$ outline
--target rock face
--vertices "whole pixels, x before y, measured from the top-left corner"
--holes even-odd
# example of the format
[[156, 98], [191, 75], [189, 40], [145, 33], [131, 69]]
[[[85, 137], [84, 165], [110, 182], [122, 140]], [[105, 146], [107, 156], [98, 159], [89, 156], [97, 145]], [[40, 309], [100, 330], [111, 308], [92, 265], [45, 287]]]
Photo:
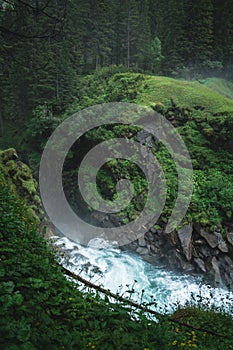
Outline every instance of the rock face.
[[233, 232], [229, 232], [228, 234], [227, 232], [227, 238], [228, 242], [232, 245], [230, 246], [233, 246]]
[[169, 234], [166, 234], [162, 226], [158, 229], [153, 228], [145, 234], [145, 236], [126, 246], [122, 249], [130, 249], [140, 254], [143, 258], [151, 263], [164, 266], [172, 270], [176, 270], [205, 276], [209, 282], [217, 286], [226, 286], [233, 290], [233, 232], [228, 232], [225, 238], [217, 229], [213, 232], [208, 232], [199, 227], [194, 227], [190, 224], [184, 226], [177, 230], [175, 230]]
[[211, 248], [216, 248], [218, 246], [219, 238], [214, 232], [213, 234], [211, 233], [206, 232], [202, 229], [200, 229], [200, 234], [207, 242]]
[[28, 207], [28, 211], [38, 225], [39, 231], [46, 239], [50, 239], [56, 232], [54, 225], [47, 219], [44, 212], [43, 213], [42, 204], [38, 192], [38, 186], [37, 182], [33, 177], [32, 173], [30, 169], [25, 163], [21, 162], [15, 149], [14, 148], [10, 148], [0, 152], [0, 170], [11, 187], [13, 191], [17, 193], [19, 197], [25, 201]]
[[188, 224], [190, 225], [185, 225], [180, 229], [177, 232], [177, 234], [179, 238], [183, 252], [187, 260], [190, 261], [192, 257], [192, 232], [193, 230], [192, 225]]
[[26, 201], [28, 208], [28, 210], [38, 224], [39, 224], [44, 215], [42, 208], [42, 204], [37, 191], [38, 185], [36, 181], [33, 177], [30, 169], [27, 165], [20, 161], [17, 154], [15, 149], [11, 148], [0, 152], [0, 171], [2, 171], [6, 179], [9, 183], [13, 191], [17, 193], [20, 198]]

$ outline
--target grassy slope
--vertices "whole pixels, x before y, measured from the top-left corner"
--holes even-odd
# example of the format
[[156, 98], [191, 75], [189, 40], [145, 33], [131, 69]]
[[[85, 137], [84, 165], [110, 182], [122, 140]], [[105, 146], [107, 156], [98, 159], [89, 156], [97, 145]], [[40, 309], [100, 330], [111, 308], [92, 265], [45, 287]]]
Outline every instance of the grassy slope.
[[[229, 112], [233, 111], [233, 101], [226, 97], [219, 94], [219, 93], [212, 90], [212, 86], [209, 82], [206, 86], [196, 82], [189, 82], [165, 77], [149, 76], [145, 76], [145, 82], [141, 93], [137, 100], [140, 103], [148, 105], [159, 102], [164, 104], [166, 108], [170, 106], [170, 99], [173, 98], [177, 105], [183, 107], [204, 106], [207, 111], [212, 113], [225, 112]], [[226, 80], [222, 86], [227, 86]], [[233, 92], [231, 92], [231, 93], [233, 97]], [[208, 87], [209, 83], [210, 87]], [[229, 93], [230, 95], [230, 88]]]
[[[90, 76], [84, 77], [80, 87], [79, 109], [98, 103], [109, 102], [132, 102], [147, 106], [163, 105], [165, 114], [167, 109], [175, 118], [176, 125], [186, 144], [193, 162], [195, 186], [192, 202], [189, 209], [187, 220], [213, 228], [216, 224], [222, 229], [225, 223], [229, 223], [232, 218], [233, 188], [232, 184], [233, 157], [229, 150], [231, 146], [233, 123], [233, 100], [227, 98], [196, 82], [189, 82], [161, 76], [153, 76], [136, 73], [114, 73], [104, 70]], [[169, 174], [169, 164], [165, 165], [164, 172], [168, 171], [167, 179], [171, 185], [171, 194], [176, 192], [174, 174]], [[187, 114], [183, 115], [178, 111], [171, 110], [171, 97], [179, 107], [187, 107]], [[172, 208], [171, 202], [175, 199], [172, 194], [167, 201], [168, 207]], [[205, 110], [195, 110], [196, 106], [201, 106]]]
[[232, 81], [228, 81], [224, 79], [220, 78], [208, 78], [206, 79], [200, 80], [199, 82], [210, 89], [228, 98], [233, 99], [233, 83]]

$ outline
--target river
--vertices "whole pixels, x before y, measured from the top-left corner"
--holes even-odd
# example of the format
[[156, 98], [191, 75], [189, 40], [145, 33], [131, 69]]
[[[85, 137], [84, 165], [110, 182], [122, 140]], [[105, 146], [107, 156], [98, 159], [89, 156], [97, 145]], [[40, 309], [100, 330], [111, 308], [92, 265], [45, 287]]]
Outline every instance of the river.
[[229, 313], [233, 313], [233, 293], [223, 288], [215, 288], [205, 283], [201, 277], [188, 275], [166, 270], [165, 268], [155, 266], [145, 261], [135, 253], [120, 250], [117, 246], [110, 244], [102, 239], [97, 238], [90, 241], [87, 247], [74, 242], [65, 237], [57, 236], [52, 236], [53, 244], [58, 247], [62, 253], [61, 261], [64, 266], [73, 272], [82, 276], [82, 277], [111, 291], [130, 298], [139, 303], [143, 302], [154, 303], [150, 307], [161, 313], [170, 313], [177, 308], [178, 305], [183, 305], [191, 301], [195, 303], [199, 302], [225, 311]]

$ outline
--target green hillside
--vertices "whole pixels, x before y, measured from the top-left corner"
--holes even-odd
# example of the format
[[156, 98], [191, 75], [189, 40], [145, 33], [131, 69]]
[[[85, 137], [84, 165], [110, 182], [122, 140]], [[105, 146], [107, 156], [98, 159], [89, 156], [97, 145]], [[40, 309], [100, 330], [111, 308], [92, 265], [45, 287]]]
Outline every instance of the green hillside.
[[229, 81], [221, 78], [209, 78], [198, 81], [200, 82], [200, 83], [218, 93], [228, 98], [233, 99], [233, 81]]
[[[213, 91], [212, 86], [208, 87], [197, 82], [190, 82], [162, 76], [155, 76], [143, 75], [141, 84], [139, 88], [139, 93], [136, 99], [137, 102], [146, 105], [152, 105], [155, 103], [163, 103], [166, 109], [171, 105], [171, 97], [179, 107], [190, 107], [201, 106], [205, 107], [205, 110], [212, 113], [226, 112], [233, 111], [233, 101], [222, 95], [226, 94], [226, 86], [228, 86], [226, 81], [222, 79], [222, 87], [225, 86], [224, 92], [220, 95], [221, 86], [219, 87], [219, 91]], [[126, 73], [122, 74], [116, 74], [113, 78], [114, 82], [121, 82], [123, 86], [127, 80], [134, 81], [138, 74], [134, 73]]]
[[[184, 140], [191, 156], [194, 172], [194, 190], [190, 207], [185, 220], [206, 226], [212, 230], [217, 224], [224, 233], [225, 225], [229, 225], [232, 218], [233, 189], [232, 183], [233, 156], [231, 151], [233, 134], [233, 100], [225, 97], [198, 82], [191, 82], [160, 76], [155, 76], [129, 72], [118, 72], [105, 68], [94, 74], [81, 78], [79, 82], [78, 93], [79, 99], [78, 103], [74, 108], [73, 112], [95, 104], [107, 102], [131, 102], [152, 107], [162, 113], [178, 129]], [[163, 213], [165, 217], [169, 217], [171, 209], [175, 201], [177, 190], [176, 174], [170, 165], [169, 158], [164, 149], [160, 147], [156, 154], [163, 167], [169, 187], [166, 204]], [[99, 179], [103, 189], [107, 186], [110, 192], [114, 186], [110, 168], [109, 173], [101, 174]], [[99, 132], [93, 131], [88, 138], [88, 142], [99, 142]], [[131, 207], [123, 215], [126, 220], [133, 218], [133, 211]], [[112, 132], [116, 132], [115, 137], [119, 137], [119, 130], [113, 128]], [[139, 200], [135, 197], [135, 209], [137, 207]], [[125, 135], [126, 131], [122, 129], [122, 135]], [[112, 173], [117, 173], [115, 168]], [[130, 173], [124, 175], [130, 177]], [[141, 184], [143, 189], [143, 181]]]

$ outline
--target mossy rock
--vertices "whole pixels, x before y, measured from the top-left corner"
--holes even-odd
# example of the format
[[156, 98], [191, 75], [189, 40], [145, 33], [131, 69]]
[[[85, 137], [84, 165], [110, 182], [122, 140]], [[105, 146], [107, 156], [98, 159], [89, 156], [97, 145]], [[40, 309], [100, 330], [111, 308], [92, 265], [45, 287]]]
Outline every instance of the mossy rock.
[[33, 177], [30, 168], [19, 160], [16, 150], [12, 148], [5, 150], [0, 152], [0, 168], [3, 173], [5, 178], [13, 192], [17, 193], [20, 198], [25, 200], [31, 215], [35, 221], [39, 224], [40, 220], [43, 216], [43, 212], [41, 204], [41, 201], [37, 192], [38, 185], [36, 181]]
[[157, 103], [152, 107], [153, 109], [154, 110], [159, 113], [164, 113], [165, 109], [164, 104], [159, 102]]
[[207, 136], [208, 137], [212, 136], [214, 133], [214, 129], [210, 127], [209, 128], [205, 128], [202, 130], [203, 134]]
[[1, 151], [0, 152], [0, 157], [2, 161], [3, 165], [4, 164], [10, 160], [14, 160], [19, 158], [18, 157], [16, 150], [13, 148], [9, 148], [9, 149]]

